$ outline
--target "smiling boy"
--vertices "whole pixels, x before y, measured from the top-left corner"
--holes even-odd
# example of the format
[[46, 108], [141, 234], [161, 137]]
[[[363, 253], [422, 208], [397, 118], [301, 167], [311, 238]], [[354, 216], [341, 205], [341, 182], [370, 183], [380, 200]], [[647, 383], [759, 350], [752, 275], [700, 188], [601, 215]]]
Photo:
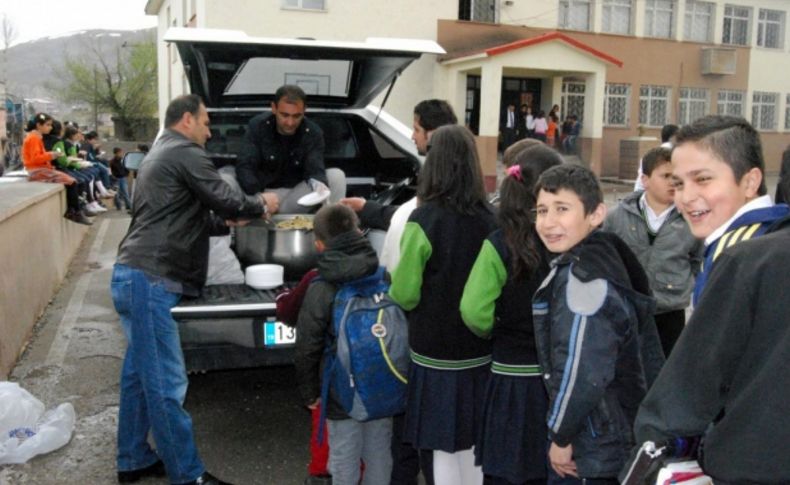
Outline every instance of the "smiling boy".
[[649, 440], [660, 445], [678, 437], [703, 436], [704, 449], [698, 458], [702, 469], [716, 484], [755, 483], [790, 483], [790, 463], [786, 451], [790, 436], [790, 416], [788, 412], [790, 369], [790, 307], [786, 294], [787, 275], [790, 270], [790, 220], [786, 204], [772, 206], [762, 179], [763, 158], [758, 134], [744, 119], [710, 115], [681, 130], [672, 159], [679, 185], [675, 201], [689, 221], [693, 234], [706, 240], [705, 273], [692, 316], [670, 357], [641, 406], [636, 420], [635, 429], [639, 444]]
[[536, 231], [548, 250], [558, 256], [551, 262], [552, 270], [533, 298], [533, 311], [538, 358], [549, 397], [549, 483], [579, 483], [614, 484], [634, 442], [632, 427], [637, 407], [664, 361], [652, 315], [655, 304], [650, 295], [647, 277], [637, 259], [624, 242], [614, 234], [597, 230], [607, 214], [601, 190], [593, 173], [584, 167], [566, 164], [551, 168], [542, 174], [536, 186]]
[[788, 214], [788, 207], [784, 205], [774, 205], [767, 191], [764, 179], [764, 164], [759, 136], [755, 129], [743, 118], [729, 116], [710, 115], [682, 128], [678, 133], [672, 155], [673, 172], [675, 181], [675, 204], [688, 222], [693, 236], [704, 240], [705, 248], [704, 260], [701, 273], [697, 275], [693, 297], [694, 305], [698, 302], [712, 267], [724, 249], [767, 232], [771, 225]]

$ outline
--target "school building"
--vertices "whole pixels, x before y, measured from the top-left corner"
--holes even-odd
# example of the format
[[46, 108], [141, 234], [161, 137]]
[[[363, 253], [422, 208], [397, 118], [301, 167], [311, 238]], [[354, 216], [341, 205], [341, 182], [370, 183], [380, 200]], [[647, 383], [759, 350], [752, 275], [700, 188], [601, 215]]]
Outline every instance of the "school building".
[[422, 99], [436, 97], [448, 99], [461, 119], [477, 134], [487, 172], [492, 168], [502, 113], [508, 103], [529, 104], [548, 112], [554, 104], [560, 105], [562, 118], [573, 112], [582, 122], [580, 158], [602, 176], [621, 176], [621, 141], [641, 136], [656, 136], [665, 123], [686, 124], [705, 114], [722, 113], [745, 116], [761, 133], [768, 172], [777, 172], [782, 151], [790, 144], [790, 38], [786, 27], [790, 0], [433, 0], [222, 0], [148, 0], [145, 13], [158, 16], [160, 113], [171, 98], [188, 90], [176, 49], [160, 41], [169, 26], [241, 30], [252, 36], [355, 40], [371, 37], [419, 38], [436, 40], [448, 53], [441, 56], [425, 56], [401, 74], [384, 108], [410, 126], [413, 106]]

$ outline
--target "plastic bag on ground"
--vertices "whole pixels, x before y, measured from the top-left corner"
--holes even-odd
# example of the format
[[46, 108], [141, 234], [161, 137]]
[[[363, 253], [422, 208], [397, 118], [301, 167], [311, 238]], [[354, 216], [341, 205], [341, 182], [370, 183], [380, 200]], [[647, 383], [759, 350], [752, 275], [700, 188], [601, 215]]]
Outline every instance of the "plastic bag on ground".
[[73, 406], [69, 403], [65, 403], [45, 413], [43, 403], [17, 384], [9, 382], [0, 382], [0, 465], [25, 463], [36, 455], [47, 453], [62, 447], [70, 441], [75, 423], [75, 414]]

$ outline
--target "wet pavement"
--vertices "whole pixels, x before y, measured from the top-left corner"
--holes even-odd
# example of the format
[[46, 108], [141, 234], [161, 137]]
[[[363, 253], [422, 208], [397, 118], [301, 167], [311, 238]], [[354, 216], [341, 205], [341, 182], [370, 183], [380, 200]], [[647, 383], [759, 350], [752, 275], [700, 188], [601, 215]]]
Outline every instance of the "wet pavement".
[[[71, 402], [76, 409], [77, 421], [71, 442], [59, 450], [33, 459], [26, 464], [0, 467], [0, 485], [23, 484], [48, 485], [67, 483], [99, 485], [115, 483], [115, 442], [119, 395], [119, 375], [126, 343], [109, 294], [109, 282], [118, 244], [125, 233], [130, 219], [123, 211], [112, 211], [97, 218], [73, 263], [67, 278], [35, 328], [34, 335], [10, 378], [42, 401], [48, 410], [63, 402]], [[302, 484], [308, 459], [309, 414], [300, 404], [292, 366], [191, 375], [186, 407], [192, 416], [198, 449], [209, 471], [222, 478], [237, 484]], [[142, 484], [167, 483], [167, 479], [152, 479], [138, 482]]]

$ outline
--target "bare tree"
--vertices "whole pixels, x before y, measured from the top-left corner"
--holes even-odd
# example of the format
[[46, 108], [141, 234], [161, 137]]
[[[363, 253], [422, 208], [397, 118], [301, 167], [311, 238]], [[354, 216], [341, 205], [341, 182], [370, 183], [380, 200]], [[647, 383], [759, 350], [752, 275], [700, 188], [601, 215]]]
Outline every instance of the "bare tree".
[[3, 60], [1, 72], [2, 72], [2, 79], [0, 80], [7, 88], [7, 51], [11, 43], [15, 40], [18, 35], [18, 32], [12, 20], [7, 16], [9, 15], [5, 14], [0, 22], [0, 39], [3, 43]]
[[63, 68], [54, 70], [58, 84], [48, 83], [48, 87], [59, 94], [61, 99], [90, 106], [94, 109], [94, 118], [98, 117], [98, 110], [109, 112], [127, 129], [127, 135], [133, 139], [136, 130], [142, 121], [155, 115], [157, 106], [157, 79], [156, 48], [154, 42], [151, 40], [129, 45], [119, 46], [113, 56], [97, 42], [82, 46], [80, 59], [75, 59], [67, 55]]

